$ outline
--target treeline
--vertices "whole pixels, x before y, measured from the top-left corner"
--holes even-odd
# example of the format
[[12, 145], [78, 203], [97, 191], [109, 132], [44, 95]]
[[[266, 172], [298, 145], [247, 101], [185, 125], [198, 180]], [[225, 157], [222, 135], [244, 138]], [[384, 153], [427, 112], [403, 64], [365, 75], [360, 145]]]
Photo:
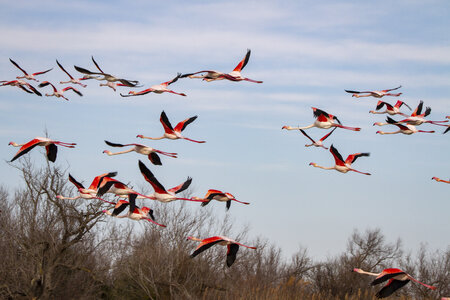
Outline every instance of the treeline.
[[[381, 286], [372, 287], [368, 284], [374, 279], [351, 271], [355, 266], [369, 271], [378, 272], [387, 267], [401, 268], [421, 281], [437, 287], [435, 292], [412, 282], [394, 294], [395, 299], [439, 299], [450, 294], [450, 250], [430, 252], [423, 246], [415, 254], [405, 253], [400, 240], [389, 243], [379, 229], [369, 229], [364, 232], [356, 231], [349, 237], [346, 252], [323, 261], [314, 261], [308, 254], [307, 249], [300, 248], [292, 257], [286, 260], [282, 255], [281, 250], [263, 238], [251, 239], [246, 229], [233, 228], [231, 221], [226, 217], [219, 221], [211, 214], [203, 213], [212, 209], [208, 207], [197, 210], [190, 210], [178, 203], [164, 204], [152, 203], [159, 222], [166, 224], [168, 228], [161, 228], [145, 221], [119, 221], [104, 214], [105, 205], [102, 201], [86, 200], [59, 200], [56, 195], [68, 195], [74, 192], [74, 187], [67, 181], [68, 173], [60, 167], [47, 165], [41, 168], [32, 165], [29, 160], [24, 159], [21, 165], [15, 165], [23, 180], [22, 187], [13, 192], [4, 187], [0, 188], [0, 252], [2, 256], [0, 272], [0, 299], [317, 299], [372, 299]], [[225, 264], [226, 247], [214, 246], [192, 260], [189, 256], [198, 244], [185, 239], [191, 235], [202, 238], [220, 234], [225, 235], [233, 233], [232, 237], [249, 245], [256, 246], [257, 250], [241, 249], [233, 266], [228, 269]]]

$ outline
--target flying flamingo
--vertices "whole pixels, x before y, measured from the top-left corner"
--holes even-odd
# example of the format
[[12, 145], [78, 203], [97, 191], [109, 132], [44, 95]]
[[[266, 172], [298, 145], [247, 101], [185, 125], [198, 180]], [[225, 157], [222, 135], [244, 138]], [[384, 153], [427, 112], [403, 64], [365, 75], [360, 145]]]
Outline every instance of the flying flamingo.
[[100, 175], [94, 178], [94, 179], [89, 188], [87, 189], [70, 174], [69, 175], [69, 181], [73, 183], [77, 188], [79, 192], [78, 196], [72, 197], [65, 197], [61, 195], [57, 195], [56, 198], [63, 200], [67, 200], [86, 199], [98, 199], [104, 202], [111, 204], [115, 204], [115, 203], [107, 201], [103, 199], [96, 196], [98, 186], [102, 177], [112, 177], [116, 175], [118, 173], [114, 172], [112, 173], [108, 173]]
[[438, 182], [442, 182], [450, 184], [450, 179], [449, 181], [441, 179], [437, 177], [432, 177], [432, 180], [436, 180]]
[[377, 122], [372, 125], [377, 125], [382, 126], [380, 125], [390, 124], [395, 125], [400, 128], [399, 129], [398, 131], [392, 132], [388, 132], [378, 131], [375, 133], [384, 135], [385, 134], [395, 134], [402, 133], [408, 135], [419, 132], [426, 133], [433, 133], [436, 131], [430, 131], [418, 130], [414, 125], [408, 124], [403, 124], [405, 125], [400, 124], [396, 121], [389, 117], [386, 118], [387, 123], [383, 123]]
[[164, 128], [165, 132], [163, 136], [155, 138], [143, 136], [144, 135], [137, 135], [137, 138], [144, 138], [154, 140], [164, 139], [165, 138], [174, 140], [179, 139], [183, 139], [194, 142], [199, 143], [205, 143], [205, 141], [199, 141], [190, 139], [185, 137], [181, 135], [181, 133], [186, 127], [188, 125], [194, 121], [197, 117], [198, 116], [191, 117], [183, 121], [178, 123], [175, 128], [173, 128], [167, 116], [163, 110], [160, 117], [160, 121]]
[[[112, 213], [107, 210], [103, 210], [104, 213], [111, 216], [119, 218], [129, 218], [133, 220], [146, 220], [162, 227], [166, 227], [166, 225], [159, 224], [155, 221], [152, 208], [144, 207], [140, 208], [135, 205], [136, 194], [130, 194], [129, 197], [130, 197], [129, 202], [124, 200], [119, 200], [116, 205]], [[129, 212], [125, 215], [118, 215], [127, 208], [126, 207], [130, 205]]]
[[138, 195], [143, 198], [147, 198], [152, 199], [152, 197], [144, 195], [135, 191], [127, 186], [127, 185], [113, 178], [109, 177], [105, 176], [107, 177], [103, 177], [101, 182], [99, 182], [97, 194], [97, 196], [101, 196], [106, 193], [112, 193], [119, 197], [129, 196], [135, 194], [137, 197]]
[[24, 79], [33, 80], [39, 82], [39, 80], [35, 79], [36, 74], [37, 75], [40, 75], [48, 72], [52, 70], [54, 68], [49, 69], [45, 71], [33, 73], [34, 74], [29, 74], [23, 69], [15, 62], [10, 58], [10, 62], [24, 73], [24, 76], [18, 76], [15, 78], [19, 79], [26, 78]]
[[42, 94], [35, 88], [30, 84], [26, 82], [23, 80], [17, 79], [19, 80], [5, 81], [0, 81], [1, 85], [0, 86], [7, 86], [7, 85], [19, 87], [20, 88], [26, 92], [31, 94], [33, 93], [39, 96], [42, 96]]
[[[337, 117], [333, 115], [329, 114], [324, 111], [314, 107], [312, 107], [313, 111], [313, 114], [316, 119], [314, 123], [308, 126], [304, 127], [299, 127], [283, 126], [282, 129], [293, 130], [308, 129], [314, 127], [325, 129], [328, 129], [332, 127], [337, 127], [350, 130], [356, 131], [360, 131], [361, 129], [362, 128], [349, 127], [341, 125], [341, 123]], [[337, 123], [334, 123], [336, 119]]]
[[186, 239], [196, 241], [200, 243], [193, 253], [189, 256], [192, 258], [196, 257], [199, 254], [213, 246], [217, 244], [223, 246], [227, 245], [227, 254], [226, 263], [229, 268], [232, 265], [236, 259], [236, 255], [239, 249], [239, 245], [251, 249], [257, 249], [254, 247], [248, 246], [237, 242], [227, 237], [221, 236], [215, 236], [204, 239], [200, 239], [190, 236]]
[[419, 105], [417, 107], [414, 112], [410, 116], [403, 120], [398, 121], [397, 123], [406, 123], [417, 126], [422, 124], [424, 123], [428, 123], [441, 126], [448, 126], [444, 124], [438, 124], [440, 123], [444, 123], [448, 122], [448, 120], [440, 121], [434, 121], [426, 120], [425, 117], [429, 115], [431, 112], [431, 108], [427, 106], [424, 113], [422, 113], [423, 103], [423, 101], [420, 101]]
[[67, 143], [59, 141], [55, 141], [48, 138], [41, 137], [37, 137], [32, 140], [24, 144], [18, 144], [14, 142], [10, 142], [9, 145], [16, 147], [20, 147], [19, 151], [16, 154], [12, 159], [11, 162], [15, 160], [28, 152], [37, 146], [45, 146], [48, 160], [52, 162], [55, 162], [57, 154], [57, 145], [70, 148], [74, 148], [77, 143]]
[[119, 147], [134, 146], [132, 147], [127, 150], [119, 152], [114, 153], [110, 152], [112, 151], [106, 150], [102, 152], [105, 153], [110, 156], [122, 154], [134, 151], [140, 154], [147, 155], [150, 161], [155, 165], [162, 165], [160, 158], [157, 153], [164, 155], [175, 158], [177, 158], [177, 153], [170, 153], [158, 150], [144, 145], [138, 144], [122, 144], [112, 143], [108, 141], [104, 140], [106, 144], [112, 147]]
[[175, 195], [187, 189], [190, 185], [192, 181], [192, 178], [188, 177], [186, 181], [179, 185], [168, 190], [166, 190], [162, 184], [158, 181], [154, 175], [145, 165], [142, 161], [139, 160], [139, 168], [146, 181], [150, 183], [154, 190], [154, 194], [147, 196], [149, 198], [165, 203], [177, 200], [193, 201], [198, 202], [205, 202], [205, 200], [198, 200], [178, 197]]
[[75, 79], [75, 78], [71, 76], [71, 74], [67, 72], [61, 64], [56, 59], [57, 64], [63, 72], [64, 72], [69, 76], [70, 80], [68, 81], [61, 81], [60, 84], [70, 83], [77, 84], [78, 84], [85, 88], [88, 85], [86, 85], [80, 82], [83, 80], [91, 79], [92, 78], [88, 78], [82, 77], [84, 78], [79, 78]]
[[329, 133], [324, 136], [319, 140], [318, 141], [314, 141], [311, 137], [308, 136], [304, 130], [300, 129], [300, 132], [306, 137], [310, 140], [311, 140], [312, 144], [305, 144], [305, 147], [315, 146], [316, 147], [321, 147], [327, 150], [328, 150], [328, 148], [323, 146], [323, 141], [329, 137], [336, 129], [337, 127], [334, 128], [334, 129], [329, 132]]
[[46, 86], [50, 84], [53, 89], [53, 93], [51, 94], [45, 94], [45, 96], [56, 96], [54, 97], [60, 98], [60, 97], [68, 101], [69, 99], [64, 96], [63, 93], [68, 90], [72, 90], [73, 91], [80, 96], [83, 96], [81, 92], [74, 88], [70, 86], [65, 88], [61, 90], [57, 90], [55, 86], [49, 82], [47, 81], [45, 81], [39, 84], [40, 89], [41, 88]]
[[[118, 81], [122, 83], [124, 85], [130, 87], [134, 87], [140, 82], [119, 78], [107, 73], [104, 73], [100, 67], [98, 65], [92, 55], [92, 60], [95, 65], [100, 72], [92, 72], [86, 69], [76, 66], [74, 66], [77, 71], [87, 75], [83, 77], [86, 79], [92, 78], [101, 81], [105, 80], [109, 82], [114, 82]], [[100, 75], [98, 76], [92, 76], [94, 75]]]
[[179, 93], [169, 89], [168, 88], [169, 85], [175, 82], [180, 78], [181, 74], [179, 72], [176, 77], [169, 81], [165, 82], [164, 82], [158, 85], [154, 85], [147, 89], [140, 91], [136, 92], [134, 91], [130, 91], [128, 95], [120, 94], [122, 97], [139, 96], [147, 94], [153, 92], [159, 94], [166, 92], [175, 94], [183, 96], [187, 95], [183, 93]]
[[[352, 93], [352, 97], [358, 97], [356, 98], [363, 97], [367, 97], [371, 96], [377, 98], [381, 98], [384, 96], [392, 96], [397, 97], [401, 95], [403, 93], [388, 93], [391, 91], [401, 88], [401, 85], [395, 88], [378, 91], [362, 91], [344, 90], [348, 93]], [[360, 94], [364, 94], [365, 95], [360, 95]]]
[[353, 272], [370, 275], [376, 277], [374, 281], [372, 281], [371, 285], [376, 285], [388, 280], [387, 284], [379, 291], [377, 292], [376, 297], [379, 298], [383, 298], [387, 297], [391, 295], [396, 291], [401, 288], [405, 285], [411, 280], [424, 286], [430, 289], [434, 290], [437, 288], [423, 283], [417, 280], [410, 275], [400, 269], [395, 268], [391, 268], [385, 269], [379, 273], [375, 273], [367, 272], [357, 268], [353, 268]]
[[191, 199], [196, 200], [205, 200], [207, 201], [201, 203], [201, 206], [205, 206], [210, 203], [211, 200], [216, 200], [222, 202], [226, 202], [226, 208], [228, 211], [231, 205], [231, 201], [235, 201], [247, 205], [251, 203], [246, 202], [242, 202], [236, 199], [232, 194], [213, 189], [209, 189], [206, 194], [203, 198], [196, 197], [192, 197]]
[[[368, 112], [374, 114], [382, 114], [386, 113], [390, 115], [394, 115], [399, 114], [404, 116], [407, 117], [407, 115], [403, 113], [400, 112], [400, 108], [403, 104], [404, 105], [410, 109], [411, 111], [411, 109], [407, 104], [402, 101], [398, 100], [394, 106], [386, 102], [379, 100], [376, 107], [376, 111], [372, 110]], [[386, 106], [386, 109], [383, 111], [378, 111], [384, 106]]]
[[345, 161], [343, 159], [341, 155], [336, 148], [332, 145], [331, 144], [330, 150], [335, 160], [335, 166], [331, 167], [326, 167], [320, 166], [315, 163], [312, 162], [308, 165], [311, 165], [315, 167], [327, 170], [331, 170], [334, 169], [338, 171], [343, 173], [347, 173], [348, 171], [352, 171], [366, 175], [371, 175], [370, 173], [366, 173], [358, 171], [352, 168], [351, 169], [351, 164], [355, 162], [358, 157], [367, 156], [371, 155], [369, 154], [371, 153], [358, 153], [350, 154]]
[[[200, 78], [207, 82], [226, 79], [232, 81], [247, 81], [257, 83], [261, 83], [264, 81], [258, 81], [247, 78], [242, 76], [241, 73], [242, 69], [247, 65], [251, 52], [251, 50], [247, 48], [247, 52], [245, 58], [239, 62], [239, 63], [232, 72], [226, 73], [210, 70], [206, 70], [200, 71], [193, 73], [185, 74], [181, 75], [181, 78], [189, 77], [190, 78]], [[207, 73], [199, 76], [194, 76], [201, 73]]]

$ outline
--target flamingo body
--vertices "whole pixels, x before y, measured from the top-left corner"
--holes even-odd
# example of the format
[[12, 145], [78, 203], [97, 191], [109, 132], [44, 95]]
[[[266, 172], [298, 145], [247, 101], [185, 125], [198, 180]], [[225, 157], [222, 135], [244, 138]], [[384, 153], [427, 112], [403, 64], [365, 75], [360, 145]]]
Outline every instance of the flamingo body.
[[27, 153], [37, 146], [41, 146], [45, 147], [48, 160], [52, 162], [55, 162], [57, 155], [57, 145], [58, 145], [70, 148], [74, 148], [77, 143], [67, 143], [59, 141], [52, 140], [48, 138], [41, 137], [37, 137], [32, 140], [24, 144], [18, 144], [14, 142], [10, 142], [9, 145], [16, 147], [20, 147], [19, 151], [16, 154], [11, 161], [12, 162], [23, 155]]

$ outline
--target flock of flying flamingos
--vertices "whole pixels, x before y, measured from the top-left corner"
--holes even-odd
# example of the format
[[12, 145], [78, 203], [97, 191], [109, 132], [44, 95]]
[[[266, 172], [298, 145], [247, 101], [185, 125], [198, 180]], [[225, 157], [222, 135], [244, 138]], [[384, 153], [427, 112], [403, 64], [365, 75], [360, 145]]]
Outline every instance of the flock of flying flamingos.
[[[186, 181], [170, 189], [165, 188], [143, 162], [139, 159], [138, 166], [144, 178], [154, 189], [154, 193], [147, 195], [141, 194], [114, 178], [118, 172], [106, 173], [95, 177], [87, 189], [69, 173], [69, 180], [78, 190], [79, 194], [74, 197], [57, 196], [58, 199], [97, 199], [114, 205], [113, 211], [103, 210], [105, 214], [119, 218], [129, 218], [133, 220], [146, 220], [162, 227], [167, 227], [155, 221], [152, 208], [136, 206], [136, 199], [150, 199], [165, 203], [177, 200], [200, 202], [202, 207], [214, 200], [226, 203], [226, 209], [229, 209], [232, 201], [249, 204], [238, 200], [230, 193], [214, 189], [209, 189], [204, 197], [183, 198], [176, 195], [189, 188], [193, 178], [188, 177]], [[405, 102], [398, 100], [395, 106], [380, 100], [372, 114], [402, 115], [405, 119], [396, 121], [387, 116], [386, 123], [377, 122], [372, 125], [396, 125], [399, 130], [392, 132], [377, 131], [378, 134], [394, 134], [401, 133], [409, 135], [417, 132], [430, 133], [435, 131], [418, 130], [415, 126], [427, 123], [447, 127], [443, 133], [450, 131], [450, 125], [443, 125], [449, 120], [439, 121], [432, 121], [425, 119], [432, 110], [428, 106], [422, 114], [423, 104], [422, 100], [412, 114], [408, 115], [399, 111], [403, 105], [411, 109]], [[241, 71], [248, 63], [251, 51], [247, 50], [246, 56], [239, 63], [232, 72], [226, 73], [210, 70], [206, 70], [184, 74], [179, 73], [173, 79], [137, 92], [131, 91], [127, 94], [119, 94], [123, 97], [140, 96], [153, 92], [158, 94], [166, 92], [186, 96], [186, 94], [173, 91], [167, 88], [181, 78], [199, 78], [207, 82], [216, 80], [245, 81], [256, 83], [262, 82], [241, 76]], [[343, 126], [337, 117], [313, 106], [314, 123], [305, 127], [282, 126], [282, 129], [299, 131], [313, 143], [304, 146], [321, 147], [328, 150], [322, 143], [338, 128], [358, 131], [362, 128]], [[106, 82], [99, 85], [109, 87], [115, 91], [119, 87], [139, 88], [139, 81], [120, 78], [103, 72], [92, 56], [93, 62], [98, 72], [75, 66], [75, 70], [83, 74], [83, 77], [75, 78], [56, 60], [57, 65], [70, 79], [59, 84], [71, 83], [86, 87], [81, 81], [93, 79]], [[379, 298], [388, 297], [411, 280], [431, 289], [437, 288], [418, 281], [402, 270], [395, 268], [388, 268], [379, 273], [373, 273], [354, 268], [353, 272], [375, 276], [375, 280], [370, 284], [374, 285], [387, 281], [386, 285], [375, 295]], [[226, 266], [230, 267], [234, 262], [240, 246], [256, 249], [224, 236], [217, 236], [201, 239], [190, 236], [186, 239], [196, 241], [200, 243], [190, 257], [194, 257], [216, 244], [227, 246]], [[37, 146], [45, 147], [48, 160], [55, 163], [57, 155], [57, 145], [74, 149], [76, 144], [63, 142], [41, 137], [37, 137], [22, 145], [11, 141], [9, 145], [20, 148], [11, 161], [11, 163]], [[178, 154], [159, 150], [140, 144], [122, 144], [105, 141], [109, 147], [130, 147], [126, 150], [114, 153], [106, 149], [104, 153], [110, 156], [133, 152], [146, 155], [153, 165], [162, 165], [160, 155], [176, 158]], [[156, 140], [165, 138], [173, 140], [180, 139], [198, 143], [205, 143], [205, 141], [194, 140], [181, 135], [187, 126], [195, 120], [197, 116], [191, 117], [172, 126], [164, 110], [159, 118], [164, 130], [163, 136], [154, 138], [137, 134], [137, 138]], [[343, 173], [351, 171], [367, 175], [371, 174], [355, 170], [351, 166], [358, 157], [369, 156], [369, 153], [352, 153], [345, 160], [332, 144], [329, 149], [336, 163], [333, 167], [324, 167], [312, 162], [311, 166], [324, 169], [334, 169]], [[10, 81], [0, 81], [0, 86], [15, 86], [28, 93], [42, 96], [39, 90], [23, 79], [39, 82], [35, 77], [47, 73], [53, 69], [29, 74], [10, 58], [11, 63], [25, 74]], [[360, 91], [344, 90], [354, 97], [370, 97], [381, 98], [385, 96], [399, 97], [402, 93], [390, 93], [400, 87], [378, 91]], [[50, 81], [43, 81], [37, 87], [42, 88], [50, 85], [54, 93], [45, 95], [66, 99], [64, 93], [70, 90], [82, 97], [80, 90], [70, 86], [58, 90]], [[304, 130], [313, 127], [325, 129], [333, 128], [330, 132], [317, 141], [308, 136]], [[119, 197], [117, 204], [100, 198], [107, 193], [111, 193]], [[434, 176], [433, 180], [449, 183]], [[128, 213], [120, 215], [127, 207]]]

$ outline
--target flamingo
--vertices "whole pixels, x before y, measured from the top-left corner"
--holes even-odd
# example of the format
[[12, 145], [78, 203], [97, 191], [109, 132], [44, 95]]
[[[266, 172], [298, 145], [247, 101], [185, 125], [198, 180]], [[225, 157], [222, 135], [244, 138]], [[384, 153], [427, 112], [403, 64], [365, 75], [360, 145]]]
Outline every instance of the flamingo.
[[[208, 82], [213, 81], [226, 79], [232, 81], [247, 81], [257, 83], [261, 83], [264, 81], [258, 81], [247, 78], [242, 76], [241, 73], [242, 69], [247, 65], [251, 52], [251, 50], [247, 48], [247, 53], [243, 60], [242, 59], [236, 67], [235, 67], [233, 71], [229, 73], [225, 73], [211, 70], [206, 70], [200, 71], [193, 73], [185, 74], [181, 75], [181, 78], [189, 77], [190, 78], [200, 78], [203, 80]], [[199, 76], [194, 76], [201, 73], [207, 73]]]
[[[139, 82], [137, 81], [118, 78], [110, 74], [106, 73], [105, 74], [102, 70], [98, 65], [92, 55], [92, 60], [95, 65], [100, 72], [92, 72], [86, 69], [76, 66], [74, 66], [77, 71], [81, 73], [88, 75], [83, 77], [86, 79], [92, 78], [101, 81], [105, 80], [109, 82], [114, 82], [118, 81], [122, 83], [124, 85], [130, 87], [135, 87]], [[92, 76], [94, 75], [100, 75], [98, 76]]]
[[152, 197], [144, 195], [135, 191], [127, 186], [127, 185], [113, 178], [106, 176], [102, 178], [102, 179], [98, 186], [97, 196], [101, 196], [106, 193], [112, 193], [119, 197], [129, 196], [135, 194], [137, 197], [138, 195], [143, 198], [147, 198], [152, 199]]
[[336, 148], [332, 145], [331, 144], [330, 150], [335, 160], [335, 166], [331, 167], [326, 167], [320, 166], [315, 163], [312, 162], [308, 165], [312, 165], [313, 167], [322, 168], [320, 169], [330, 170], [334, 169], [338, 171], [343, 173], [347, 173], [348, 171], [352, 171], [366, 175], [370, 175], [372, 174], [368, 173], [361, 172], [352, 168], [351, 169], [351, 164], [355, 162], [358, 157], [369, 156], [370, 156], [370, 153], [358, 153], [350, 154], [345, 161], [343, 159], [341, 155]]
[[[312, 107], [313, 111], [313, 114], [316, 119], [314, 123], [308, 126], [304, 127], [299, 127], [283, 126], [282, 129], [290, 130], [294, 130], [307, 129], [314, 127], [325, 129], [328, 129], [332, 127], [337, 127], [350, 130], [356, 131], [360, 131], [361, 129], [362, 128], [349, 127], [341, 125], [341, 123], [337, 117], [333, 115], [329, 114], [324, 111], [314, 107]], [[337, 123], [334, 123], [336, 119]]]
[[438, 182], [442, 182], [450, 184], [450, 179], [449, 181], [441, 179], [437, 177], [432, 177], [432, 180], [436, 180]]
[[23, 69], [15, 62], [10, 58], [10, 62], [24, 73], [24, 76], [18, 76], [15, 78], [19, 79], [26, 78], [24, 79], [33, 80], [39, 82], [39, 80], [35, 79], [35, 76], [43, 74], [48, 72], [52, 70], [54, 68], [49, 69], [45, 71], [29, 74]]
[[139, 96], [147, 94], [153, 92], [159, 94], [166, 92], [175, 94], [183, 96], [187, 95], [183, 93], [179, 93], [169, 89], [168, 88], [169, 85], [175, 82], [180, 78], [181, 74], [179, 72], [176, 77], [171, 80], [162, 83], [158, 85], [154, 85], [147, 89], [138, 92], [132, 91], [130, 91], [128, 95], [120, 94], [122, 97]]
[[25, 154], [37, 146], [45, 146], [48, 160], [52, 162], [55, 162], [57, 154], [57, 145], [70, 148], [74, 148], [77, 143], [67, 143], [59, 141], [52, 140], [48, 138], [41, 137], [37, 137], [24, 144], [18, 144], [14, 142], [10, 142], [9, 145], [16, 147], [20, 147], [19, 151], [15, 155], [10, 162], [12, 162], [18, 158]]
[[190, 185], [192, 181], [192, 178], [188, 177], [186, 181], [179, 185], [168, 190], [166, 190], [162, 184], [158, 181], [154, 175], [145, 165], [142, 161], [139, 160], [139, 168], [145, 180], [150, 183], [154, 190], [154, 194], [147, 196], [149, 198], [165, 203], [177, 200], [193, 201], [198, 202], [205, 202], [205, 200], [200, 200], [185, 198], [178, 197], [175, 195], [187, 189]]
[[83, 96], [81, 92], [74, 88], [70, 86], [65, 88], [61, 90], [57, 90], [55, 86], [49, 82], [47, 81], [45, 81], [39, 84], [40, 89], [41, 88], [44, 87], [48, 85], [51, 85], [53, 89], [53, 93], [51, 94], [45, 94], [45, 96], [54, 96], [58, 98], [60, 98], [60, 97], [68, 101], [69, 99], [64, 96], [63, 93], [68, 90], [72, 90], [73, 91], [80, 96]]
[[323, 146], [323, 141], [329, 137], [336, 129], [337, 127], [334, 128], [334, 129], [329, 132], [329, 133], [324, 136], [319, 140], [318, 141], [314, 141], [311, 137], [309, 137], [303, 129], [300, 129], [300, 132], [306, 137], [310, 140], [311, 140], [312, 144], [305, 144], [305, 147], [315, 146], [316, 147], [321, 147], [327, 150], [328, 150], [328, 148]]
[[[386, 102], [379, 100], [376, 107], [376, 111], [371, 110], [369, 113], [376, 114], [382, 114], [386, 113], [390, 115], [394, 115], [399, 114], [404, 116], [407, 117], [407, 115], [403, 113], [400, 112], [400, 108], [403, 104], [404, 105], [410, 109], [411, 111], [411, 109], [407, 104], [402, 101], [398, 100], [394, 106], [393, 106]], [[384, 106], [386, 106], [386, 109], [383, 111], [378, 111]]]
[[7, 86], [7, 85], [19, 87], [20, 88], [26, 92], [31, 94], [33, 93], [39, 96], [42, 96], [42, 94], [35, 88], [30, 84], [26, 82], [23, 80], [17, 79], [19, 80], [5, 81], [0, 81], [1, 85], [0, 86]]
[[196, 257], [199, 254], [213, 246], [217, 244], [223, 246], [227, 245], [227, 254], [226, 263], [229, 268], [232, 265], [236, 259], [236, 255], [239, 249], [239, 245], [251, 249], [257, 249], [254, 247], [248, 246], [237, 242], [227, 237], [221, 236], [215, 236], [204, 239], [200, 239], [190, 236], [186, 240], [192, 240], [196, 241], [200, 243], [193, 253], [189, 256], [192, 258]]
[[103, 199], [96, 196], [98, 186], [103, 177], [111, 177], [116, 176], [117, 172], [112, 172], [110, 173], [106, 173], [95, 177], [89, 188], [87, 189], [70, 174], [69, 175], [69, 181], [74, 184], [77, 188], [79, 192], [79, 195], [74, 197], [65, 197], [61, 195], [57, 195], [56, 197], [57, 199], [66, 200], [87, 199], [98, 199], [104, 202], [111, 204], [115, 204], [115, 203], [107, 201]]
[[86, 86], [88, 86], [80, 82], [83, 80], [92, 79], [90, 78], [85, 78], [87, 77], [79, 78], [75, 79], [75, 78], [71, 76], [71, 74], [67, 72], [61, 64], [56, 60], [57, 65], [61, 68], [60, 69], [68, 75], [70, 79], [69, 81], [61, 81], [60, 84], [70, 83], [77, 84], [81, 85], [84, 89]]
[[229, 209], [231, 205], [231, 201], [235, 201], [247, 205], [251, 203], [246, 202], [242, 202], [236, 199], [232, 194], [213, 189], [209, 189], [206, 194], [203, 198], [196, 197], [192, 197], [191, 199], [196, 200], [207, 200], [203, 202], [202, 201], [201, 206], [205, 206], [210, 203], [211, 200], [216, 200], [222, 202], [226, 202], [226, 210], [230, 210]]
[[[107, 210], [103, 210], [104, 213], [111, 216], [119, 218], [129, 218], [133, 220], [146, 220], [155, 224], [162, 227], [166, 227], [166, 225], [160, 224], [155, 221], [152, 208], [144, 207], [140, 208], [135, 205], [136, 194], [129, 194], [130, 201], [120, 200], [117, 203], [112, 213]], [[118, 216], [120, 213], [125, 210], [128, 205], [130, 205], [129, 212], [125, 215]]]
[[[388, 93], [391, 91], [396, 90], [402, 87], [401, 85], [395, 88], [376, 91], [362, 91], [344, 90], [348, 93], [352, 93], [352, 97], [358, 97], [356, 98], [363, 97], [367, 97], [371, 96], [377, 98], [381, 98], [384, 96], [392, 96], [397, 97], [401, 95], [403, 93]], [[366, 94], [364, 95], [359, 95], [361, 94]]]
[[381, 123], [377, 122], [372, 125], [377, 125], [382, 126], [380, 125], [390, 124], [395, 125], [400, 128], [399, 129], [398, 131], [392, 132], [388, 132], [378, 131], [375, 133], [384, 135], [385, 134], [393, 134], [402, 133], [408, 135], [419, 132], [426, 133], [433, 133], [436, 131], [430, 131], [418, 130], [414, 125], [408, 124], [403, 124], [405, 125], [400, 124], [396, 121], [389, 117], [387, 117], [386, 121], [388, 122], [386, 123]]
[[388, 268], [379, 273], [366, 272], [358, 268], [354, 268], [353, 271], [361, 274], [365, 274], [376, 277], [374, 281], [372, 281], [371, 285], [376, 285], [388, 280], [388, 282], [381, 290], [377, 292], [376, 297], [379, 298], [383, 298], [387, 297], [391, 295], [396, 291], [401, 288], [405, 285], [411, 280], [424, 286], [435, 291], [436, 287], [428, 285], [417, 280], [403, 270], [396, 268]]
[[112, 147], [118, 147], [135, 146], [124, 151], [113, 153], [112, 152], [107, 150], [103, 151], [103, 153], [105, 153], [110, 156], [122, 154], [134, 151], [140, 154], [147, 155], [150, 161], [155, 165], [162, 165], [160, 158], [157, 153], [164, 155], [175, 158], [177, 158], [177, 153], [171, 153], [158, 150], [144, 145], [138, 144], [122, 144], [112, 143], [108, 141], [104, 140], [106, 144]]
[[421, 113], [423, 106], [423, 101], [420, 101], [419, 105], [417, 107], [414, 112], [410, 116], [403, 120], [398, 121], [397, 123], [406, 123], [417, 126], [422, 124], [424, 123], [428, 123], [441, 126], [448, 126], [444, 124], [438, 124], [440, 123], [444, 123], [448, 122], [448, 120], [440, 121], [434, 121], [426, 120], [425, 117], [429, 115], [431, 113], [431, 109], [430, 107], [426, 107], [425, 112]]
[[179, 139], [184, 139], [193, 142], [200, 143], [204, 143], [207, 141], [199, 141], [190, 139], [185, 137], [181, 135], [181, 133], [186, 127], [188, 125], [194, 121], [197, 117], [198, 116], [191, 117], [181, 122], [180, 122], [173, 128], [167, 116], [163, 110], [160, 117], [160, 121], [164, 128], [165, 132], [163, 136], [155, 138], [143, 136], [144, 135], [137, 135], [137, 138], [144, 138], [154, 140], [158, 140], [163, 139], [165, 138], [174, 140]]

